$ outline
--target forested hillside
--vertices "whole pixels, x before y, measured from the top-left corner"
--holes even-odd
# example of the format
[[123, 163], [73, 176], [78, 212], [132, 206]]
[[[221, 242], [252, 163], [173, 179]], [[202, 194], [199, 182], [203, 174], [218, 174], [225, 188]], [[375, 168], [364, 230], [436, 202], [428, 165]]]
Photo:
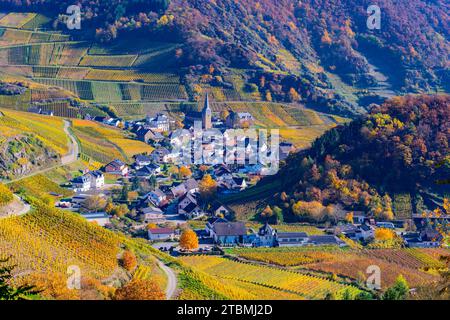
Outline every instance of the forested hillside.
[[[277, 189], [278, 193], [271, 188], [274, 201], [290, 218], [298, 218], [306, 215], [317, 221], [334, 219], [335, 205], [351, 210], [363, 210], [385, 219], [393, 219], [393, 196], [400, 194], [408, 194], [408, 206], [416, 213], [422, 213], [425, 208], [421, 194], [440, 194], [441, 200], [449, 194], [450, 168], [450, 96], [408, 96], [392, 99], [380, 106], [373, 108], [368, 115], [330, 130], [314, 142], [311, 148], [288, 159], [286, 165], [276, 176], [268, 178], [264, 183], [275, 186], [276, 182], [282, 183]], [[261, 213], [273, 216], [273, 211]], [[246, 198], [244, 193], [241, 200]]]
[[[265, 100], [300, 102], [347, 114], [361, 111], [360, 105], [366, 106], [372, 101], [380, 101], [394, 92], [410, 92], [448, 90], [449, 72], [447, 63], [449, 51], [448, 4], [440, 0], [431, 2], [420, 0], [395, 2], [384, 0], [378, 2], [382, 15], [381, 30], [369, 30], [366, 25], [368, 15], [366, 11], [371, 2], [350, 0], [328, 1], [309, 0], [300, 2], [267, 0], [238, 2], [229, 0], [158, 0], [150, 1], [131, 0], [127, 1], [81, 1], [83, 16], [83, 31], [77, 34], [83, 37], [89, 34], [100, 42], [109, 43], [129, 32], [149, 38], [181, 43], [182, 47], [176, 50], [174, 63], [185, 68], [186, 80], [192, 84], [199, 83], [228, 88], [231, 84], [227, 77], [234, 72], [228, 68], [245, 69], [246, 89], [259, 95]], [[50, 11], [54, 13], [55, 22], [52, 27], [65, 28], [63, 13], [72, 2], [63, 0], [25, 1], [1, 0], [0, 5], [22, 10]], [[200, 89], [193, 86], [191, 96], [195, 97]], [[374, 89], [372, 95], [365, 92], [367, 88]], [[355, 90], [347, 89], [346, 85], [353, 85]]]

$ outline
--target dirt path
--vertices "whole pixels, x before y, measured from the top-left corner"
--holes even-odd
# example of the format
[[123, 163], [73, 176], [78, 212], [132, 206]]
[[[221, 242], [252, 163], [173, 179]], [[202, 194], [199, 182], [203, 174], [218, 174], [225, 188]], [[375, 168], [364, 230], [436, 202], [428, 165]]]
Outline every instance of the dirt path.
[[166, 300], [170, 300], [175, 297], [174, 296], [177, 288], [177, 281], [178, 283], [177, 277], [175, 273], [170, 267], [166, 266], [163, 262], [158, 260], [158, 264], [161, 269], [166, 273], [168, 280], [166, 290]]
[[61, 157], [61, 162], [58, 164], [41, 170], [35, 171], [33, 173], [5, 182], [5, 184], [8, 184], [19, 181], [23, 179], [47, 172], [54, 169], [71, 163], [76, 161], [78, 157], [79, 151], [80, 148], [76, 139], [69, 130], [70, 126], [70, 122], [68, 120], [64, 120], [64, 131], [69, 138], [69, 149], [68, 154]]
[[21, 198], [17, 195], [13, 194], [15, 199], [11, 203], [4, 207], [0, 208], [0, 219], [14, 216], [18, 216], [23, 215], [29, 212], [31, 208], [32, 207]]

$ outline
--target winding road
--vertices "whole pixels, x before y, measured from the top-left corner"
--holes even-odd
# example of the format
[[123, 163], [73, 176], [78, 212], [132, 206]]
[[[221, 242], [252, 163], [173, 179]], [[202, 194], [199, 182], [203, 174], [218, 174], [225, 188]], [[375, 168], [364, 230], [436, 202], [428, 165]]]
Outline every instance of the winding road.
[[168, 280], [167, 286], [166, 289], [166, 298], [167, 300], [171, 300], [175, 295], [177, 287], [177, 281], [178, 283], [177, 277], [174, 271], [169, 267], [162, 262], [163, 261], [158, 260], [158, 264], [161, 269], [166, 273]]

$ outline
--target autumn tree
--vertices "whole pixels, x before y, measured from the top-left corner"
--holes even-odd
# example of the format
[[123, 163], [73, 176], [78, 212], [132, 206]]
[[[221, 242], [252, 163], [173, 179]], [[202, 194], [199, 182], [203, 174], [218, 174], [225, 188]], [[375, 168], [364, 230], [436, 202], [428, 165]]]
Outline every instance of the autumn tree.
[[185, 166], [181, 166], [179, 170], [179, 174], [180, 178], [185, 179], [183, 178], [188, 178], [192, 176], [192, 173], [189, 167]]
[[165, 294], [161, 289], [154, 281], [141, 279], [135, 279], [115, 291], [114, 300], [165, 300]]
[[209, 174], [205, 174], [202, 179], [199, 183], [199, 189], [200, 195], [203, 199], [207, 201], [211, 200], [215, 196], [217, 189], [217, 184], [215, 180]]
[[180, 247], [187, 250], [194, 250], [198, 248], [198, 239], [197, 234], [192, 230], [190, 229], [186, 229], [182, 234], [180, 238]]
[[273, 211], [268, 204], [263, 210], [261, 213], [262, 218], [268, 219], [268, 218], [272, 217], [273, 213]]
[[300, 97], [298, 93], [295, 89], [291, 87], [288, 94], [289, 100], [289, 101], [294, 102], [299, 101]]
[[377, 228], [375, 231], [375, 239], [378, 241], [385, 241], [392, 240], [395, 238], [395, 234], [392, 230], [385, 228]]
[[130, 251], [129, 250], [125, 250], [120, 261], [121, 265], [128, 271], [132, 271], [137, 265], [137, 259], [135, 255]]
[[220, 118], [223, 120], [221, 121], [226, 121], [227, 117], [228, 119], [229, 114], [230, 114], [228, 110], [225, 109], [220, 112]]
[[345, 221], [348, 223], [353, 224], [354, 222], [354, 216], [353, 212], [348, 212], [345, 217]]
[[107, 202], [105, 198], [97, 195], [87, 198], [84, 202], [84, 206], [87, 210], [92, 211], [96, 211], [103, 210], [106, 206]]
[[40, 291], [40, 295], [45, 296], [43, 297], [59, 300], [79, 300], [80, 298], [78, 290], [73, 290], [68, 288], [67, 281], [67, 276], [61, 273], [55, 273], [52, 272], [48, 273], [33, 273], [27, 276], [27, 281], [34, 284], [36, 288]]
[[322, 44], [329, 45], [331, 45], [332, 41], [332, 40], [327, 30], [325, 30], [321, 38], [321, 40]]

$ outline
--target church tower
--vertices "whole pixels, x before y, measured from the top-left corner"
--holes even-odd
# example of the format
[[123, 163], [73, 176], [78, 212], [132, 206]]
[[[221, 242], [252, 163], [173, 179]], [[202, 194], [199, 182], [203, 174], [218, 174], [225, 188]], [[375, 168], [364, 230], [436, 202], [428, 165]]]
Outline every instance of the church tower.
[[209, 101], [208, 93], [207, 92], [205, 99], [204, 108], [203, 106], [202, 113], [202, 125], [205, 130], [212, 128], [212, 112], [210, 108]]

